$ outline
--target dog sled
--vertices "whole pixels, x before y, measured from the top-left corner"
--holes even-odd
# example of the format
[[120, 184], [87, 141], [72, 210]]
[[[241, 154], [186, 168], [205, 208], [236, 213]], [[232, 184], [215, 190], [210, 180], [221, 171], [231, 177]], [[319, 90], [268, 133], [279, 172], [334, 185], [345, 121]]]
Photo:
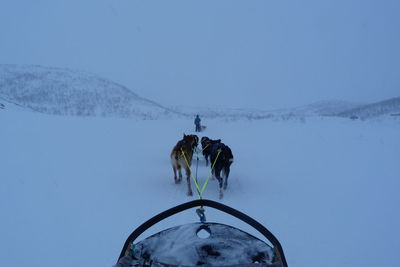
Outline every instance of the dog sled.
[[[232, 208], [215, 201], [199, 199], [182, 204], [158, 214], [141, 225], [128, 237], [121, 251], [116, 267], [140, 266], [147, 267], [173, 267], [206, 266], [225, 267], [229, 266], [242, 267], [288, 267], [281, 245], [274, 235], [262, 225], [250, 217]], [[150, 236], [139, 242], [134, 242], [142, 233], [157, 223], [173, 215], [195, 207], [200, 207], [195, 211], [200, 217], [200, 222], [186, 224], [170, 228]], [[268, 243], [241, 230], [228, 225], [212, 222], [206, 222], [204, 212], [204, 206], [211, 207], [226, 213], [237, 218], [253, 227], [267, 239]]]

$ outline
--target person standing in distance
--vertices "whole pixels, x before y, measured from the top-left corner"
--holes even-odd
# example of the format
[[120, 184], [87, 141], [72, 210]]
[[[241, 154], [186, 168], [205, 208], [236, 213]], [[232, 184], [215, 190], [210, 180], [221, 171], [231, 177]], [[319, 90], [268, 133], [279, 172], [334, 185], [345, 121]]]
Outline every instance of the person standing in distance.
[[195, 126], [195, 130], [196, 132], [200, 132], [201, 131], [201, 127], [200, 125], [201, 119], [200, 119], [198, 114], [197, 114], [194, 121]]

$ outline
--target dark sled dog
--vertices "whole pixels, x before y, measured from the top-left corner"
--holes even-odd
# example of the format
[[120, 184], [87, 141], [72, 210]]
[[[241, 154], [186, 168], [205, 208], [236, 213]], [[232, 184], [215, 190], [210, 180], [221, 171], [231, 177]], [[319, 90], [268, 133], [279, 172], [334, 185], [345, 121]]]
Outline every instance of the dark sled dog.
[[[223, 192], [227, 187], [228, 183], [228, 179], [230, 171], [230, 167], [233, 162], [234, 158], [231, 150], [228, 146], [224, 144], [219, 142], [219, 143], [212, 144], [210, 157], [211, 163], [212, 173], [219, 183], [219, 199], [223, 198]], [[223, 177], [221, 177], [221, 171], [224, 173]]]
[[[177, 184], [182, 181], [182, 174], [181, 169], [185, 167], [187, 183], [188, 188], [187, 195], [191, 196], [193, 194], [192, 192], [190, 180], [191, 173], [190, 168], [192, 160], [194, 148], [197, 146], [199, 138], [195, 135], [185, 135], [184, 133], [183, 139], [177, 142], [172, 151], [170, 155], [171, 161], [172, 166], [174, 174], [174, 182]], [[176, 176], [178, 171], [179, 177]]]
[[205, 136], [204, 135], [201, 139], [202, 151], [202, 153], [206, 161], [206, 167], [208, 164], [208, 159], [211, 153], [211, 147], [213, 144], [220, 143], [221, 141], [221, 139], [213, 140]]

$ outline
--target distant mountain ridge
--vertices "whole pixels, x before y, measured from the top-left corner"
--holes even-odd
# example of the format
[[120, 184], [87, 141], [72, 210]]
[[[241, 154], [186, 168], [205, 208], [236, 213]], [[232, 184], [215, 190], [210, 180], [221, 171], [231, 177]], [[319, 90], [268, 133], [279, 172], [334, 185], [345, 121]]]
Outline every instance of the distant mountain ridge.
[[155, 119], [173, 114], [178, 115], [177, 113], [150, 100], [140, 97], [125, 87], [113, 82], [89, 73], [66, 69], [27, 65], [0, 65], [0, 97], [8, 102], [42, 113], [57, 115], [90, 116], [119, 117], [134, 117], [142, 119]]
[[351, 109], [364, 105], [362, 104], [349, 102], [345, 101], [337, 100], [323, 100], [325, 101], [320, 101], [304, 106], [292, 109], [293, 112], [299, 113], [307, 115], [331, 116], [335, 116], [335, 114]]
[[139, 96], [127, 88], [114, 82], [86, 72], [57, 68], [27, 65], [0, 65], [0, 109], [7, 109], [7, 104], [13, 104], [20, 109], [27, 109], [42, 113], [55, 115], [116, 117], [144, 119], [174, 118], [179, 117], [192, 118], [198, 113], [204, 118], [220, 118], [228, 120], [238, 120], [242, 119], [251, 120], [271, 119], [276, 120], [287, 120], [291, 119], [302, 120], [307, 117], [320, 116], [341, 117], [366, 119], [400, 113], [400, 96], [371, 104], [362, 104], [336, 100], [322, 101], [299, 107], [273, 110], [264, 110], [247, 108], [243, 109], [238, 109], [222, 107], [185, 107], [181, 106], [167, 107]]
[[332, 100], [328, 101], [321, 101], [311, 104], [293, 108], [267, 110], [244, 108], [222, 108], [212, 107], [214, 108], [206, 107], [189, 107], [175, 106], [170, 108], [178, 112], [189, 114], [192, 117], [200, 113], [202, 117], [211, 118], [217, 118], [222, 117], [226, 119], [247, 119], [251, 120], [268, 119], [282, 120], [295, 119], [300, 119], [312, 116], [334, 116], [338, 113], [353, 108], [361, 106], [360, 104], [336, 100]]

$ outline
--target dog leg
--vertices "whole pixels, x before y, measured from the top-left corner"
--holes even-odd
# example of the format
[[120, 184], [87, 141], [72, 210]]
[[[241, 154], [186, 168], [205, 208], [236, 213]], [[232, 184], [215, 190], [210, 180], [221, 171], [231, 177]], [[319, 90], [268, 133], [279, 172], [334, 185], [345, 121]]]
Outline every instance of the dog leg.
[[193, 194], [191, 187], [190, 177], [191, 173], [190, 169], [188, 168], [186, 168], [187, 183], [188, 189], [187, 194], [188, 196], [192, 196]]
[[223, 179], [220, 174], [221, 170], [220, 169], [216, 169], [218, 170], [215, 170], [215, 175], [218, 181], [219, 185], [219, 198], [222, 199], [223, 197]]
[[228, 183], [228, 179], [230, 171], [230, 170], [229, 168], [225, 168], [224, 171], [225, 177], [223, 189], [226, 190]]
[[178, 165], [178, 172], [179, 174], [178, 183], [181, 183], [182, 179], [182, 176], [181, 167], [182, 166]]
[[176, 185], [178, 182], [177, 176], [176, 172], [177, 170], [175, 165], [171, 166], [173, 167], [174, 177], [174, 181]]

